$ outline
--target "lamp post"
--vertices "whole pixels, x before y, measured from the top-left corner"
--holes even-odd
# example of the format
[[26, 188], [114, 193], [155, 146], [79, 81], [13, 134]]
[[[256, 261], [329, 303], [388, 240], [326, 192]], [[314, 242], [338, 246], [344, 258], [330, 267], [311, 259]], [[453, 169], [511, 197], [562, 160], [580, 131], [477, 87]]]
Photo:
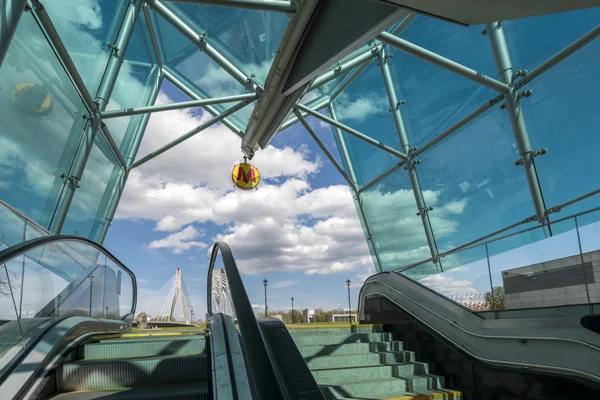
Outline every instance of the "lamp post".
[[265, 305], [265, 318], [268, 318], [268, 313], [267, 296], [267, 288], [268, 280], [266, 279], [264, 279], [263, 284], [264, 282], [264, 287]]
[[292, 309], [291, 313], [292, 323], [293, 324], [295, 323], [294, 316], [294, 299], [292, 296], [291, 300], [292, 304]]
[[191, 324], [194, 324], [194, 312], [192, 308], [191, 311]]
[[348, 290], [348, 295], [349, 313], [349, 321], [351, 325], [352, 323], [352, 319], [351, 306], [350, 289], [351, 280], [349, 278], [346, 282]]

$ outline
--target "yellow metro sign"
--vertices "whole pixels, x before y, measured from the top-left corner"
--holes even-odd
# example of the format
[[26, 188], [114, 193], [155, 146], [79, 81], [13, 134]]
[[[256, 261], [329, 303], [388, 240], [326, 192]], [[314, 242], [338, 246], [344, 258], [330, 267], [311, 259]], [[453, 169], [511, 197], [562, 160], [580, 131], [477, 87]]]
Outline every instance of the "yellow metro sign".
[[232, 171], [232, 180], [236, 187], [241, 190], [251, 190], [255, 189], [258, 185], [260, 181], [260, 174], [258, 169], [254, 166], [246, 162], [235, 165]]

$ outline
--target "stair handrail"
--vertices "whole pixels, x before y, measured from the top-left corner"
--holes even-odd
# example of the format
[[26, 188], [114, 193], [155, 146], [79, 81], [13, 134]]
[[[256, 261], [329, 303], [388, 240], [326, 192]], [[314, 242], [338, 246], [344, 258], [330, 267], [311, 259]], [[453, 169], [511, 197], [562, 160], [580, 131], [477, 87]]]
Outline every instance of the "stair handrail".
[[258, 400], [266, 400], [287, 399], [283, 384], [274, 368], [274, 363], [269, 353], [268, 348], [250, 302], [230, 247], [225, 242], [215, 242], [213, 246], [207, 276], [207, 304], [208, 310], [207, 315], [211, 317], [214, 315], [212, 305], [212, 281], [215, 262], [220, 252], [231, 296], [230, 300], [234, 308], [247, 361], [249, 376]]
[[58, 242], [80, 242], [90, 246], [102, 253], [113, 262], [121, 269], [131, 277], [132, 287], [132, 304], [129, 313], [120, 319], [125, 320], [130, 316], [135, 316], [135, 312], [137, 301], [137, 281], [134, 273], [128, 268], [109, 251], [104, 247], [98, 243], [90, 239], [84, 237], [71, 235], [54, 235], [39, 237], [25, 241], [0, 251], [0, 265], [20, 255], [24, 254], [38, 247]]

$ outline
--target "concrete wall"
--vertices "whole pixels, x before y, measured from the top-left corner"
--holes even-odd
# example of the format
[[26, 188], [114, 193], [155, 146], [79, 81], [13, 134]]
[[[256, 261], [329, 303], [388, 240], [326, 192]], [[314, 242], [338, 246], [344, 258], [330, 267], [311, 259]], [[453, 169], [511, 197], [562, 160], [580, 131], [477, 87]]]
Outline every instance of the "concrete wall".
[[591, 303], [600, 303], [600, 250], [583, 254], [583, 268], [581, 256], [577, 255], [504, 271], [502, 273], [505, 289], [505, 303], [507, 309], [518, 309], [580, 304], [584, 304], [588, 302], [586, 287], [586, 280]]

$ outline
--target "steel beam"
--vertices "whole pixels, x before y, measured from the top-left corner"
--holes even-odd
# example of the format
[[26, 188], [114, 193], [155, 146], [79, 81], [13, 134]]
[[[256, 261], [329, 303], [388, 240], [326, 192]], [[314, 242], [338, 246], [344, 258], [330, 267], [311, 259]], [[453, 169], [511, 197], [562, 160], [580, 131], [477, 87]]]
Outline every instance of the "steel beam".
[[121, 28], [112, 49], [104, 75], [98, 90], [97, 98], [98, 108], [99, 112], [104, 112], [113, 90], [129, 44], [132, 36], [136, 21], [141, 10], [143, 1], [141, 0], [131, 0], [125, 14]]
[[410, 148], [406, 131], [400, 111], [400, 106], [392, 80], [390, 69], [388, 62], [391, 55], [386, 53], [385, 48], [381, 48], [380, 52], [377, 54], [380, 68], [384, 82], [390, 108], [399, 140], [402, 151], [406, 154], [410, 153]]
[[395, 171], [397, 170], [404, 165], [404, 161], [399, 163], [395, 164], [390, 168], [366, 184], [362, 186], [359, 190], [360, 193], [366, 191], [375, 185]]
[[[115, 193], [111, 198], [104, 218], [101, 232], [98, 241], [100, 244], [104, 241], [115, 214], [122, 195], [129, 174], [129, 170], [135, 159], [151, 114], [143, 114], [137, 122], [134, 118], [130, 123], [130, 127], [132, 130], [131, 134], [126, 134], [122, 144], [123, 151], [125, 157], [127, 168], [120, 176], [116, 176], [113, 180], [113, 185], [118, 185]], [[148, 104], [154, 104], [159, 93], [163, 79], [163, 75], [159, 72], [157, 75], [151, 91], [149, 95]]]
[[[516, 143], [526, 176], [538, 222], [543, 223], [547, 221], [546, 211], [538, 178], [534, 163], [534, 159], [527, 129], [521, 108], [517, 89], [513, 86], [505, 96], [506, 104], [506, 110], [508, 111]], [[507, 85], [511, 83], [513, 78], [513, 69], [502, 26], [499, 22], [495, 22], [486, 24], [487, 35], [489, 39], [500, 79]]]
[[138, 167], [154, 158], [179, 144], [211, 126], [248, 105], [251, 101], [246, 100], [239, 103], [220, 114], [203, 123], [197, 127], [191, 130], [173, 141], [135, 162], [131, 167], [132, 169]]
[[65, 181], [63, 194], [61, 197], [57, 212], [53, 222], [51, 232], [56, 235], [60, 234], [73, 198], [76, 190], [79, 186], [79, 183], [85, 170], [85, 166], [93, 148], [95, 139], [101, 123], [101, 117], [97, 116], [87, 123], [90, 125], [84, 128], [79, 146], [77, 150], [70, 170], [67, 176], [64, 176]]
[[[325, 107], [329, 104], [331, 100], [329, 96], [322, 96], [307, 103], [306, 106], [314, 110], [319, 110]], [[285, 123], [280, 126], [278, 133], [284, 130], [297, 123], [298, 119], [295, 114], [292, 114], [286, 121]], [[301, 113], [302, 116], [305, 117], [308, 115], [305, 113]]]
[[[189, 97], [196, 100], [202, 100], [209, 97], [208, 96], [203, 93], [199, 94], [196, 90], [188, 85], [181, 79], [176, 75], [178, 75], [176, 71], [172, 71], [168, 65], [163, 70], [165, 79]], [[244, 134], [243, 130], [227, 118], [220, 121], [239, 137], [243, 138]], [[208, 105], [203, 108], [215, 117], [223, 111], [212, 106]]]
[[114, 153], [117, 160], [121, 167], [125, 169], [126, 167], [126, 163], [110, 131], [103, 121], [101, 124], [100, 129], [113, 153]]
[[247, 9], [279, 12], [288, 13], [296, 13], [296, 6], [297, 2], [292, 0], [164, 0], [167, 1], [176, 1], [180, 3], [185, 3], [200, 4]]
[[244, 94], [217, 98], [205, 99], [174, 103], [142, 107], [123, 109], [121, 110], [109, 111], [102, 113], [103, 120], [104, 119], [142, 114], [175, 110], [187, 108], [191, 108], [214, 104], [219, 104], [249, 100], [254, 101], [257, 97], [257, 95], [253, 93], [248, 93]]
[[307, 91], [312, 91], [341, 76], [350, 72], [354, 68], [359, 66], [364, 63], [373, 59], [378, 53], [382, 46], [376, 46], [341, 64], [325, 73], [317, 77], [309, 87]]
[[160, 50], [160, 47], [158, 43], [157, 37], [155, 33], [153, 24], [150, 17], [148, 9], [148, 6], [145, 2], [142, 9], [149, 33], [153, 49], [158, 66], [162, 69], [163, 67], [163, 56]]
[[334, 166], [346, 181], [353, 190], [356, 193], [356, 186], [348, 176], [342, 167], [338, 163], [317, 135], [312, 128], [296, 109], [293, 112], [310, 135], [315, 141], [329, 160]]
[[593, 41], [600, 36], [600, 24], [593, 29], [575, 41], [532, 71], [528, 73], [525, 77], [515, 84], [516, 89], [520, 88], [532, 81], [570, 56]]
[[33, 5], [35, 12], [49, 39], [66, 69], [76, 88], [81, 95], [86, 105], [90, 111], [94, 111], [98, 108], [96, 104], [83, 81], [56, 29], [45, 9], [44, 5], [38, 1], [34, 1]]
[[[335, 137], [336, 137], [340, 152], [343, 160], [348, 170], [349, 176], [353, 184], [351, 185], [357, 193], [359, 184], [356, 175], [351, 159], [348, 149], [346, 141], [341, 131], [338, 127], [331, 126]], [[331, 101], [328, 105], [329, 116], [330, 115], [332, 119], [337, 121], [337, 116], [334, 105]]]
[[147, 3], [162, 17], [185, 36], [201, 50], [248, 90], [254, 93], [262, 93], [262, 88], [258, 85], [232, 62], [228, 59], [206, 40], [206, 32], [197, 32], [164, 4], [159, 0], [146, 0]]
[[[400, 110], [400, 103], [397, 97], [395, 88], [388, 62], [391, 56], [386, 53], [385, 48], [383, 48], [378, 55], [380, 67], [390, 107], [393, 117], [400, 145], [406, 154], [410, 154], [410, 147], [408, 138]], [[437, 260], [438, 252], [437, 246], [435, 242], [433, 230], [429, 222], [428, 213], [429, 209], [427, 208], [418, 177], [416, 169], [416, 163], [413, 156], [405, 163], [411, 183], [413, 193], [418, 210], [418, 214], [421, 218], [425, 234], [432, 257]]]
[[0, 2], [0, 66], [1, 66], [7, 53], [19, 22], [27, 4], [27, 0], [4, 0]]
[[508, 84], [497, 80], [439, 55], [386, 32], [384, 32], [377, 36], [379, 40], [390, 45], [398, 48], [412, 55], [439, 66], [450, 71], [502, 93], [506, 93], [509, 89]]
[[358, 131], [330, 118], [323, 115], [318, 112], [311, 109], [301, 104], [297, 104], [297, 108], [321, 120], [339, 128], [340, 129], [378, 148], [404, 160], [408, 159], [407, 155], [389, 146], [385, 145], [374, 139]]

